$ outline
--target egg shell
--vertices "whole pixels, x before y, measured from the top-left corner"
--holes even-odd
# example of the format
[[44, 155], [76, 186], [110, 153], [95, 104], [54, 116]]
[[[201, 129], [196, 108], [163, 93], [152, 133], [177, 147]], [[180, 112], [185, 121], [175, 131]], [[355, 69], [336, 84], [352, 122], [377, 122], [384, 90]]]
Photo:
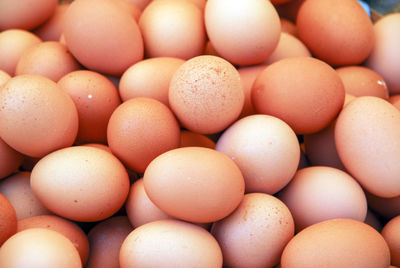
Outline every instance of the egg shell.
[[151, 161], [159, 155], [167, 151], [178, 147], [180, 140], [180, 132], [179, 125], [173, 114], [167, 106], [156, 100], [148, 98], [135, 98], [122, 103], [112, 114], [107, 127], [107, 138], [109, 146], [113, 153], [132, 170], [142, 173]]
[[349, 175], [341, 170], [329, 167], [319, 166], [315, 166], [302, 169], [298, 171], [290, 182], [277, 196], [287, 205], [293, 216], [297, 232], [313, 224], [326, 220], [337, 218], [348, 218], [361, 221], [364, 221], [367, 213], [367, 201], [364, 193], [360, 185]]
[[398, 178], [400, 175], [400, 168], [396, 161], [400, 156], [400, 111], [388, 102], [378, 97], [364, 96], [355, 99], [346, 105], [340, 113], [335, 126], [335, 141], [338, 154], [347, 171], [368, 191], [381, 197], [392, 197], [400, 195], [400, 182]]
[[107, 126], [110, 118], [115, 109], [120, 105], [121, 101], [117, 89], [109, 79], [102, 75], [96, 72], [87, 70], [79, 70], [67, 74], [58, 81], [58, 85], [69, 95], [74, 102], [78, 112], [79, 122], [78, 135], [77, 133], [76, 143], [92, 142], [105, 143], [107, 142]]
[[57, 6], [52, 14], [53, 15], [42, 24], [33, 31], [34, 33], [44, 41], [58, 41], [62, 33], [63, 29], [63, 21], [65, 13], [70, 3], [66, 2], [57, 5]]
[[0, 249], [0, 267], [47, 267], [70, 268], [78, 268], [82, 267], [79, 253], [70, 240], [67, 239], [64, 235], [52, 230], [40, 228], [32, 228], [19, 232], [6, 241]]
[[37, 75], [21, 75], [12, 78], [5, 84], [0, 92], [0, 136], [6, 143], [16, 150], [26, 155], [34, 157], [41, 157], [55, 150], [70, 146], [74, 142], [78, 129], [78, 114], [75, 105], [70, 97], [54, 82], [44, 77]]
[[110, 268], [119, 268], [119, 253], [123, 242], [133, 229], [127, 217], [125, 216], [115, 216], [107, 219], [101, 222], [91, 229], [88, 235], [90, 244], [90, 252], [88, 261], [86, 267], [89, 268], [105, 267]]
[[244, 102], [244, 94], [238, 71], [227, 61], [219, 57], [202, 55], [191, 59], [180, 66], [173, 76], [170, 83], [169, 90], [169, 102], [172, 110], [184, 127], [191, 131], [203, 134], [213, 134], [221, 131], [237, 119], [242, 110]]
[[68, 48], [80, 63], [91, 70], [113, 75], [120, 75], [130, 66], [143, 58], [143, 40], [138, 25], [132, 16], [113, 1], [105, 0], [96, 1], [96, 5], [90, 0], [76, 0], [71, 3], [64, 16], [64, 26], [63, 31]]
[[23, 155], [16, 151], [7, 144], [0, 138], [0, 161], [1, 165], [0, 170], [0, 179], [4, 178], [10, 175], [17, 170], [17, 169], [22, 163], [23, 159]]
[[120, 262], [121, 268], [132, 267], [174, 267], [178, 268], [198, 266], [199, 267], [222, 267], [222, 255], [221, 250], [217, 242], [213, 236], [202, 228], [190, 223], [174, 220], [162, 220], [145, 224], [132, 231], [125, 240], [122, 245], [120, 253]]
[[288, 208], [277, 198], [267, 194], [259, 193], [253, 193], [251, 194], [246, 194], [238, 208], [231, 214], [227, 217], [213, 224], [211, 232], [215, 236], [221, 247], [224, 259], [224, 265], [227, 267], [271, 267], [279, 263], [280, 257], [284, 248], [294, 234], [294, 224], [292, 216]]
[[83, 221], [98, 221], [109, 217], [119, 210], [126, 200], [129, 190], [129, 178], [126, 169], [116, 157], [109, 153], [101, 149], [84, 146], [75, 146], [56, 151], [42, 158], [35, 166], [31, 174], [31, 186], [34, 193], [41, 203], [56, 214], [72, 220]]
[[151, 0], [127, 0], [130, 2], [134, 4], [141, 10], [142, 10], [151, 2], [153, 1]]
[[4, 195], [10, 202], [16, 211], [17, 219], [21, 220], [32, 217], [42, 215], [52, 214], [47, 208], [43, 206], [33, 193], [30, 184], [30, 172], [19, 172], [12, 175], [1, 181], [0, 182], [0, 193]]
[[368, 15], [359, 3], [353, 0], [327, 0], [323, 1], [317, 0], [307, 0], [301, 6], [298, 12], [296, 23], [299, 37], [316, 57], [332, 65], [339, 66], [360, 64], [368, 57], [371, 52], [375, 42], [375, 37], [372, 22]]
[[309, 57], [295, 57], [281, 60], [270, 65], [259, 74], [253, 85], [251, 94], [253, 107], [259, 113], [271, 115], [279, 118], [286, 122], [297, 134], [309, 134], [319, 131], [328, 126], [331, 121], [335, 118], [343, 106], [345, 94], [343, 83], [334, 69], [327, 64], [317, 59]]
[[182, 130], [181, 131], [181, 139], [179, 148], [180, 147], [194, 147], [192, 146], [200, 147], [204, 147], [212, 149], [216, 148], [215, 147], [215, 142], [208, 137], [204, 135], [188, 131]]
[[387, 223], [386, 224], [383, 229], [381, 233], [388, 245], [390, 250], [391, 260], [391, 264], [394, 265], [399, 266], [400, 264], [400, 216], [396, 216]]
[[153, 203], [169, 215], [183, 220], [201, 223], [212, 222], [223, 218], [230, 214], [239, 204], [243, 197], [244, 191], [244, 180], [239, 168], [229, 157], [219, 152], [212, 149], [200, 147], [185, 147], [172, 150], [162, 154], [156, 158], [150, 163], [145, 172], [143, 178], [145, 191]]
[[[8, 199], [2, 194], [0, 194], [0, 246], [13, 235], [17, 232], [17, 220], [16, 213], [14, 208]], [[1, 248], [0, 247], [0, 252], [1, 252]], [[1, 253], [0, 254], [1, 257]]]
[[291, 180], [295, 173], [299, 164], [300, 154], [300, 149], [297, 137], [293, 130], [284, 122], [276, 117], [265, 115], [251, 115], [236, 122], [227, 129], [218, 140], [216, 146], [216, 150], [225, 154], [233, 160], [239, 167], [245, 179], [246, 192], [260, 192], [269, 194], [273, 194], [279, 191]]
[[400, 110], [400, 94], [396, 94], [391, 96], [390, 96], [388, 101], [394, 106], [398, 109]]
[[281, 28], [278, 14], [273, 6], [269, 1], [257, 0], [243, 0], [239, 1], [221, 0], [208, 0], [205, 9], [204, 18], [205, 16], [205, 24], [208, 36], [218, 54], [232, 63], [238, 65], [252, 65], [260, 63], [266, 60], [273, 51], [277, 45], [280, 37]]
[[82, 264], [85, 265], [88, 257], [89, 251], [89, 243], [86, 235], [79, 226], [72, 222], [63, 218], [57, 216], [51, 215], [43, 215], [39, 216], [36, 216], [24, 219], [18, 221], [18, 232], [29, 229], [34, 228], [43, 228], [55, 231], [63, 235], [70, 240], [77, 250], [80, 256]]
[[296, 37], [298, 37], [297, 31], [297, 27], [296, 26], [293, 22], [287, 19], [281, 17], [280, 19], [281, 25], [281, 32], [284, 32], [292, 35]]
[[137, 23], [138, 23], [139, 20], [142, 13], [142, 10], [136, 5], [130, 1], [128, 0], [115, 0], [114, 2], [120, 6], [123, 9], [129, 13], [130, 13]]
[[0, 70], [0, 89], [11, 77], [8, 73], [2, 70]]

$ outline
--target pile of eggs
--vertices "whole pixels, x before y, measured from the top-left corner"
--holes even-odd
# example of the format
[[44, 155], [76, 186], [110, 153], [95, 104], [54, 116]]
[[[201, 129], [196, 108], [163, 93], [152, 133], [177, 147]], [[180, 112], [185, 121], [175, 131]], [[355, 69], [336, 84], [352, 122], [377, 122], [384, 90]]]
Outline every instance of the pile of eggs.
[[207, 267], [379, 267], [400, 266], [400, 12], [386, 15], [374, 23], [357, 0], [77, 0], [59, 4], [57, 0], [1, 0], [0, 8], [0, 267]]

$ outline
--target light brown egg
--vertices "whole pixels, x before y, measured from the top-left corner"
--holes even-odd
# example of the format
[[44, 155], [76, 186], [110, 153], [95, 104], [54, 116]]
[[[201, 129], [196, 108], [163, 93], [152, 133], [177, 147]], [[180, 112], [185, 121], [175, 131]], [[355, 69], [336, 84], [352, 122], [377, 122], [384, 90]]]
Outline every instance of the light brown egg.
[[138, 26], [132, 15], [125, 11], [117, 4], [112, 1], [106, 0], [97, 0], [95, 6], [91, 0], [76, 0], [71, 3], [64, 16], [64, 26], [63, 30], [67, 47], [80, 63], [91, 70], [113, 75], [120, 75], [130, 66], [143, 58], [143, 40]]
[[58, 41], [62, 33], [63, 29], [63, 21], [64, 15], [70, 3], [69, 2], [65, 2], [58, 5], [52, 14], [52, 16], [37, 28], [33, 32], [44, 41]]
[[167, 106], [156, 100], [148, 98], [135, 98], [121, 104], [114, 112], [109, 121], [107, 131], [107, 137], [109, 146], [113, 153], [132, 170], [142, 173], [150, 162], [159, 155], [167, 151], [178, 147], [180, 140], [180, 131], [178, 123], [173, 114]]
[[17, 151], [32, 157], [41, 157], [55, 150], [69, 146], [74, 142], [78, 129], [78, 114], [75, 106], [71, 98], [54, 82], [44, 77], [36, 75], [22, 75], [11, 78], [0, 91], [0, 135], [5, 142]]
[[82, 264], [80, 258], [79, 253], [70, 240], [67, 239], [64, 235], [52, 230], [40, 228], [31, 228], [17, 233], [4, 243], [0, 250], [0, 267], [43, 267], [72, 268], [81, 268]]
[[127, 0], [130, 2], [136, 5], [139, 9], [143, 10], [151, 1], [152, 3], [152, 0]]
[[84, 146], [77, 146], [63, 149], [54, 152], [44, 157], [37, 163], [32, 171], [31, 178], [31, 186], [34, 193], [41, 203], [51, 211], [66, 218], [79, 221], [98, 221], [109, 217], [120, 209], [128, 196], [129, 188], [129, 178], [126, 169], [116, 157], [109, 153], [101, 149]]
[[316, 166], [299, 170], [290, 182], [277, 196], [287, 205], [293, 216], [297, 232], [315, 223], [336, 218], [348, 218], [361, 221], [364, 221], [367, 213], [367, 201], [364, 193], [360, 185], [349, 175], [341, 170], [329, 167], [320, 166]]
[[66, 45], [53, 41], [40, 43], [26, 50], [18, 62], [16, 69], [15, 75], [30, 74], [41, 75], [57, 82], [60, 78], [69, 73], [81, 69], [79, 64], [67, 49]]
[[170, 0], [166, 1], [153, 1], [144, 9], [139, 21], [139, 25], [143, 36], [146, 57], [174, 57], [186, 60], [202, 54], [206, 40], [206, 35], [203, 16], [203, 12], [194, 4], [189, 1]]
[[132, 231], [125, 240], [122, 245], [119, 258], [121, 268], [134, 267], [202, 267], [213, 268], [222, 267], [222, 255], [220, 247], [214, 237], [208, 232], [202, 228], [193, 224], [175, 220], [162, 220], [145, 224]]
[[276, 117], [265, 115], [251, 115], [236, 122], [227, 129], [218, 140], [215, 149], [227, 155], [237, 164], [241, 171], [245, 180], [246, 192], [260, 192], [270, 194], [274, 194], [280, 190], [291, 180], [295, 173], [299, 164], [300, 154], [300, 147], [295, 133], [286, 123]]
[[168, 93], [170, 81], [175, 72], [185, 61], [181, 59], [169, 57], [160, 57], [156, 58], [152, 58], [141, 61], [133, 65], [126, 70], [122, 76], [119, 85], [119, 92], [123, 101], [125, 101], [137, 97], [146, 97], [155, 99], [169, 106]]
[[191, 131], [203, 134], [213, 134], [221, 131], [237, 119], [242, 110], [244, 102], [244, 94], [238, 71], [227, 61], [221, 58], [214, 56], [198, 56], [187, 61], [178, 68], [171, 80], [169, 90], [169, 102], [172, 110], [184, 127]]
[[300, 38], [315, 56], [329, 64], [337, 66], [361, 64], [369, 55], [375, 43], [375, 39], [372, 22], [368, 15], [362, 7], [357, 1], [350, 0], [327, 0], [323, 1], [317, 0], [307, 0], [300, 8], [297, 17], [296, 24], [298, 32]]
[[76, 142], [79, 143], [90, 142], [107, 143], [107, 125], [112, 113], [121, 103], [117, 88], [113, 85], [111, 81], [104, 76], [96, 72], [87, 70], [81, 70], [68, 73], [59, 80], [58, 84], [73, 100], [77, 109], [79, 118], [79, 127]]
[[257, 0], [244, 0], [240, 1], [220, 0], [208, 0], [205, 9], [205, 24], [208, 36], [219, 55], [234, 64], [241, 65], [252, 65], [260, 63], [266, 60], [273, 51], [277, 45], [279, 40], [281, 29], [279, 17], [274, 7], [269, 1]]
[[297, 31], [297, 27], [296, 26], [293, 22], [289, 20], [284, 18], [280, 18], [281, 26], [281, 32], [284, 32], [292, 35], [296, 37], [298, 37]]
[[289, 209], [277, 198], [267, 194], [257, 193], [253, 193], [245, 195], [243, 200], [237, 209], [227, 217], [213, 224], [211, 232], [220, 244], [223, 254], [225, 267], [271, 267], [279, 263], [282, 251], [294, 234], [294, 223]]
[[388, 245], [390, 250], [391, 260], [391, 264], [393, 265], [400, 266], [400, 250], [399, 246], [400, 242], [400, 216], [397, 216], [389, 221], [383, 228], [381, 233]]
[[362, 222], [350, 219], [334, 219], [315, 224], [305, 229], [299, 233], [288, 243], [283, 252], [281, 260], [281, 268], [288, 268], [294, 267], [299, 268], [309, 268], [348, 267], [363, 267], [367, 268], [388, 267], [390, 263], [390, 254], [388, 246], [382, 236], [374, 229], [370, 226]]
[[211, 148], [209, 149], [214, 149], [215, 147], [215, 142], [208, 137], [204, 135], [184, 130], [181, 130], [181, 135], [180, 146], [178, 147], [194, 147], [192, 146]]
[[70, 240], [75, 247], [78, 251], [83, 265], [85, 265], [88, 257], [89, 251], [89, 244], [88, 239], [86, 235], [79, 226], [72, 222], [63, 218], [57, 216], [51, 215], [42, 215], [28, 218], [18, 221], [18, 232], [29, 229], [34, 228], [43, 228], [55, 231], [63, 235]]
[[90, 252], [86, 268], [100, 268], [98, 267], [116, 268], [120, 268], [119, 259], [120, 248], [123, 242], [133, 229], [127, 217], [123, 216], [116, 216], [118, 217], [113, 217], [101, 222], [91, 229], [88, 235], [90, 246]]
[[0, 69], [6, 72], [11, 76], [14, 76], [17, 64], [21, 56], [26, 50], [35, 45], [40, 43], [41, 41], [37, 36], [30, 32], [24, 30], [16, 29], [12, 29], [10, 30], [6, 30], [0, 33], [0, 59], [1, 57], [0, 65]]
[[378, 97], [364, 96], [355, 99], [346, 105], [340, 113], [335, 126], [335, 141], [338, 154], [347, 171], [368, 191], [378, 196], [388, 198], [400, 195], [400, 182], [398, 178], [400, 175], [400, 167], [397, 162], [400, 155], [400, 111], [388, 102]]
[[42, 205], [33, 193], [30, 184], [30, 172], [19, 172], [1, 181], [0, 182], [0, 193], [4, 195], [10, 202], [15, 209], [18, 221], [23, 219], [41, 215], [45, 215], [52, 214], [47, 208]]
[[129, 0], [114, 0], [115, 4], [116, 3], [123, 9], [132, 15], [136, 22], [138, 23], [141, 15], [142, 14], [142, 10], [136, 5]]
[[23, 159], [23, 155], [16, 151], [7, 144], [0, 138], [0, 164], [1, 162], [0, 171], [0, 179], [4, 178], [10, 175], [17, 170], [17, 169], [22, 163]]
[[389, 102], [398, 109], [400, 110], [400, 94], [396, 94], [389, 97]]
[[[8, 239], [17, 232], [17, 219], [15, 210], [10, 202], [4, 195], [0, 194], [0, 246]], [[5, 266], [1, 266], [0, 264], [0, 267], [7, 267]], [[1, 252], [1, 248], [0, 247], [0, 252]], [[0, 254], [1, 257], [1, 253]]]
[[8, 73], [2, 70], [0, 70], [0, 89], [11, 77]]
[[279, 118], [286, 122], [297, 134], [309, 134], [319, 131], [328, 126], [337, 115], [343, 106], [345, 94], [343, 83], [334, 69], [327, 64], [317, 59], [309, 57], [296, 57], [281, 60], [270, 65], [259, 74], [252, 87], [252, 103], [257, 112], [274, 116]]

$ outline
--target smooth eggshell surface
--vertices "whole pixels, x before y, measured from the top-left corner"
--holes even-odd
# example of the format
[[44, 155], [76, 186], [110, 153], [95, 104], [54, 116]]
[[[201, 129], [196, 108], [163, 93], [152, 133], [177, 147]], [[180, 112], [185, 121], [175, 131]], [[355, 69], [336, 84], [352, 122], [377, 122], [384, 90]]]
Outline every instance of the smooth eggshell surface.
[[4, 195], [0, 194], [0, 246], [13, 235], [17, 232], [17, 220], [16, 213], [14, 208], [10, 202]]
[[384, 227], [381, 232], [381, 233], [388, 245], [390, 250], [391, 260], [391, 264], [393, 265], [400, 266], [400, 216], [396, 216], [396, 217], [390, 220]]
[[23, 155], [16, 151], [7, 144], [0, 138], [0, 164], [1, 162], [0, 171], [0, 179], [4, 178], [8, 176], [17, 170], [17, 169], [22, 163], [23, 159]]

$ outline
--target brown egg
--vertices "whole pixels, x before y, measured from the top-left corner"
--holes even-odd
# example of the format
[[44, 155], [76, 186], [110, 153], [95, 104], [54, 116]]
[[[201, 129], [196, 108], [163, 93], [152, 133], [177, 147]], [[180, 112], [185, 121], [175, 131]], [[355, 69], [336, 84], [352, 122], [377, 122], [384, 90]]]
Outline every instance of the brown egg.
[[400, 111], [388, 102], [378, 97], [364, 96], [355, 99], [346, 105], [340, 113], [335, 126], [335, 141], [338, 154], [347, 171], [368, 191], [378, 196], [388, 198], [400, 195], [400, 182], [398, 179], [400, 175], [400, 167], [397, 162], [400, 156]]
[[178, 68], [171, 80], [169, 90], [169, 100], [170, 106], [176, 116], [184, 127], [191, 131], [203, 134], [210, 134], [220, 132], [237, 119], [242, 110], [244, 102], [244, 94], [238, 71], [228, 62], [221, 58], [214, 56], [198, 56], [187, 61]]
[[152, 3], [152, 0], [126, 0], [136, 5], [139, 9], [143, 10], [151, 1]]
[[121, 104], [113, 113], [108, 123], [107, 136], [109, 146], [113, 153], [132, 170], [142, 173], [150, 162], [159, 155], [167, 151], [178, 147], [180, 140], [180, 131], [179, 126], [172, 112], [163, 104], [156, 100], [148, 98], [135, 98]]
[[202, 54], [205, 45], [206, 35], [203, 16], [203, 12], [194, 4], [189, 1], [170, 0], [166, 1], [153, 1], [144, 9], [139, 21], [139, 25], [143, 36], [146, 57], [174, 57], [186, 60]]
[[34, 228], [42, 228], [52, 230], [57, 232], [63, 235], [70, 240], [75, 247], [78, 251], [81, 259], [82, 264], [85, 265], [88, 257], [89, 251], [89, 244], [88, 239], [86, 235], [79, 226], [72, 222], [63, 218], [57, 216], [49, 215], [43, 215], [24, 219], [18, 221], [18, 232], [29, 229]]
[[113, 75], [120, 75], [130, 66], [143, 58], [143, 40], [138, 26], [131, 14], [124, 10], [117, 4], [113, 1], [105, 0], [98, 0], [94, 6], [91, 0], [77, 0], [72, 2], [65, 14], [63, 31], [68, 48], [80, 63], [91, 70]]
[[384, 80], [379, 74], [372, 70], [368, 68], [360, 66], [347, 66], [336, 69], [337, 72], [342, 80], [343, 84], [344, 84], [345, 92], [354, 96], [374, 96], [379, 97], [384, 99], [388, 99], [389, 95], [388, 89]]
[[0, 138], [0, 164], [1, 162], [0, 171], [0, 179], [4, 178], [10, 175], [17, 170], [17, 169], [22, 163], [23, 159], [23, 155], [16, 151], [7, 144]]
[[52, 214], [48, 209], [43, 206], [35, 196], [32, 191], [30, 184], [30, 172], [19, 172], [9, 177], [4, 180], [0, 181], [0, 193], [4, 195], [10, 202], [16, 211], [17, 219], [21, 220], [32, 217], [42, 215]]
[[369, 225], [375, 229], [379, 232], [381, 231], [383, 226], [382, 225], [381, 221], [379, 220], [378, 215], [373, 212], [372, 211], [368, 209], [366, 217], [364, 221], [365, 223]]
[[88, 235], [90, 246], [90, 252], [86, 268], [97, 268], [101, 267], [114, 268], [119, 268], [119, 254], [122, 244], [125, 239], [133, 229], [127, 217], [123, 216], [119, 216], [117, 217], [112, 217], [98, 224], [93, 228], [90, 231]]
[[0, 3], [0, 30], [5, 30], [15, 28], [24, 29], [29, 30], [34, 28], [45, 22], [52, 14], [56, 8], [58, 0], [21, 0], [17, 1], [11, 0], [2, 0]]
[[366, 192], [365, 191], [369, 207], [373, 210], [373, 211], [382, 216], [386, 219], [390, 219], [399, 215], [400, 215], [400, 195], [395, 197], [389, 198], [384, 198], [373, 195], [370, 193]]
[[396, 94], [389, 97], [389, 102], [398, 109], [400, 110], [400, 94]]
[[58, 84], [73, 100], [77, 109], [79, 118], [79, 128], [76, 142], [79, 143], [90, 142], [107, 143], [107, 125], [112, 113], [121, 103], [117, 88], [113, 85], [111, 81], [104, 76], [94, 71], [81, 70], [79, 71], [71, 72], [64, 76], [59, 80]]
[[11, 76], [6, 72], [2, 70], [0, 70], [0, 89], [10, 78], [11, 80]]
[[180, 147], [194, 147], [192, 146], [199, 147], [204, 147], [212, 149], [216, 148], [215, 147], [215, 143], [208, 137], [204, 135], [188, 131], [183, 130], [179, 133], [181, 133]]
[[18, 62], [16, 69], [15, 75], [30, 74], [42, 75], [56, 82], [65, 75], [76, 70], [80, 69], [80, 65], [70, 53], [65, 45], [54, 41], [40, 43], [26, 50]]
[[222, 0], [208, 0], [205, 9], [205, 24], [208, 36], [218, 54], [229, 61], [233, 64], [242, 65], [252, 65], [260, 63], [266, 60], [278, 44], [281, 30], [279, 17], [274, 7], [269, 1], [257, 0], [238, 1]]
[[[17, 219], [15, 210], [10, 202], [4, 195], [0, 194], [0, 246], [8, 239], [17, 232]], [[1, 247], [0, 249], [0, 257], [1, 255]], [[0, 264], [0, 267], [7, 267], [5, 266], [1, 266]], [[1, 256], [0, 259], [1, 260]], [[1, 261], [0, 262], [1, 265]]]
[[156, 206], [149, 198], [146, 193], [144, 188], [143, 179], [139, 179], [132, 184], [127, 200], [125, 204], [126, 212], [133, 227], [136, 228], [144, 224], [154, 221], [166, 219], [172, 219], [172, 217], [168, 215]]
[[236, 122], [227, 129], [218, 140], [216, 146], [216, 150], [222, 152], [228, 156], [237, 164], [241, 171], [245, 180], [246, 192], [260, 192], [270, 194], [274, 194], [283, 188], [292, 178], [296, 171], [299, 164], [300, 154], [300, 148], [296, 135], [290, 127], [284, 122], [276, 117], [265, 115], [251, 115]]
[[343, 83], [334, 69], [327, 64], [317, 59], [309, 57], [297, 57], [284, 59], [270, 65], [259, 74], [252, 88], [252, 103], [258, 113], [266, 114], [278, 117], [284, 121], [298, 134], [309, 134], [319, 131], [328, 126], [331, 121], [335, 118], [343, 106], [345, 94]]
[[313, 224], [326, 220], [337, 218], [347, 218], [364, 221], [367, 213], [367, 201], [364, 192], [358, 183], [349, 175], [341, 170], [329, 167], [319, 166], [314, 167], [309, 167], [298, 171], [290, 182], [277, 196], [287, 205], [293, 216], [297, 232]]
[[12, 30], [7, 30], [0, 33], [0, 59], [1, 57], [0, 65], [0, 69], [6, 72], [11, 76], [14, 76], [17, 64], [21, 56], [26, 50], [35, 45], [40, 43], [41, 41], [37, 36], [30, 32], [24, 30], [16, 29], [10, 29]]
[[114, 0], [114, 2], [120, 6], [123, 9], [132, 15], [136, 22], [138, 23], [141, 15], [142, 14], [142, 10], [136, 5], [129, 0]]
[[293, 219], [289, 210], [280, 200], [268, 194], [255, 193], [245, 195], [243, 200], [237, 209], [227, 217], [213, 224], [211, 232], [215, 237], [220, 245], [223, 253], [224, 263], [225, 267], [271, 267], [279, 263], [280, 257], [284, 248], [294, 234], [294, 224]]
[[41, 157], [55, 150], [72, 145], [78, 130], [78, 114], [74, 103], [68, 95], [54, 82], [44, 77], [36, 75], [22, 75], [11, 78], [0, 91], [0, 136], [5, 142], [16, 150], [29, 156], [36, 157]]
[[372, 52], [366, 62], [366, 66], [372, 69], [381, 75], [385, 81], [388, 87], [389, 93], [392, 94], [400, 93], [400, 55], [399, 51], [400, 43], [400, 35], [397, 33], [400, 26], [400, 13], [394, 13], [385, 16], [374, 24], [375, 42]]
[[169, 57], [159, 57], [157, 58], [152, 58], [141, 61], [133, 65], [125, 71], [121, 78], [119, 85], [119, 90], [122, 100], [125, 101], [137, 97], [146, 97], [155, 99], [169, 106], [168, 96], [169, 84], [172, 77], [175, 72], [185, 61], [181, 59]]
[[297, 31], [297, 27], [296, 26], [293, 22], [289, 20], [284, 18], [280, 18], [281, 26], [281, 31], [292, 35], [293, 36], [298, 37]]
[[299, 268], [311, 268], [316, 267], [320, 268], [335, 267], [368, 267], [372, 268], [381, 267], [388, 267], [390, 263], [390, 254], [388, 246], [382, 236], [374, 229], [368, 225], [362, 222], [350, 219], [334, 219], [315, 224], [305, 229], [299, 233], [288, 243], [283, 252], [281, 260], [281, 268], [288, 268], [294, 267]]
[[175, 220], [163, 220], [149, 223], [139, 227], [130, 233], [123, 243], [121, 249], [119, 258], [121, 268], [134, 267], [202, 267], [213, 268], [222, 267], [222, 255], [220, 247], [214, 237], [208, 232], [202, 228], [193, 224]]
[[52, 230], [40, 228], [31, 228], [17, 233], [4, 243], [0, 250], [0, 267], [43, 267], [72, 268], [81, 268], [82, 264], [80, 258], [79, 253], [70, 240], [67, 239], [64, 235]]
[[397, 216], [389, 221], [383, 228], [381, 233], [388, 245], [390, 250], [391, 260], [391, 264], [393, 265], [400, 266], [400, 250], [399, 246], [400, 242], [400, 216]]
[[307, 0], [300, 8], [298, 14], [296, 23], [300, 39], [303, 41], [313, 54], [313, 55], [329, 64], [337, 66], [361, 64], [371, 52], [375, 42], [373, 27], [371, 20], [368, 15], [362, 7], [357, 1], [341, 0], [327, 0], [323, 1], [317, 0]]
[[200, 147], [185, 147], [169, 151], [159, 156], [150, 163], [145, 172], [143, 178], [145, 191], [154, 204], [169, 215], [183, 220], [201, 223], [206, 223], [222, 219], [231, 213], [239, 204], [243, 197], [244, 191], [244, 180], [239, 168], [229, 157], [217, 151], [208, 148]]
[[121, 208], [127, 197], [129, 190], [129, 178], [126, 169], [116, 157], [109, 153], [101, 149], [84, 146], [78, 146], [62, 149], [54, 152], [41, 159], [36, 165], [32, 171], [31, 178], [31, 187], [36, 197], [51, 211], [66, 218], [79, 221], [98, 221], [111, 216]]
[[63, 29], [63, 21], [64, 15], [70, 3], [66, 2], [62, 3], [60, 3], [56, 8], [52, 14], [52, 16], [37, 28], [33, 32], [40, 37], [43, 41], [58, 41], [62, 33]]
[[215, 49], [211, 42], [208, 40], [207, 39], [206, 45], [203, 52], [203, 55], [209, 55], [216, 56], [220, 57], [220, 56], [216, 50]]

